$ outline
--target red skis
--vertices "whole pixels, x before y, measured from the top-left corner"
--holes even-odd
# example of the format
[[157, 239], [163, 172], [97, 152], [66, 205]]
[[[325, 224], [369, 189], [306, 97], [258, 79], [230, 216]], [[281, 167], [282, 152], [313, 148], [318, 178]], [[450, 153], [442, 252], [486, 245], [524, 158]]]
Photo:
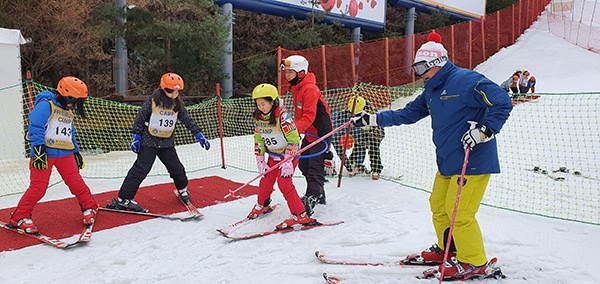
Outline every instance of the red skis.
[[39, 241], [50, 245], [56, 248], [64, 249], [76, 246], [79, 244], [86, 243], [90, 241], [93, 224], [85, 227], [83, 231], [80, 235], [77, 241], [70, 243], [63, 242], [62, 240], [56, 239], [39, 233], [31, 234], [27, 233], [21, 229], [17, 228], [10, 227], [4, 222], [0, 222], [0, 227], [19, 234], [25, 236], [35, 239]]
[[279, 230], [275, 229], [274, 230], [238, 236], [232, 236], [227, 233], [222, 233], [223, 236], [235, 241], [251, 239], [261, 237], [275, 234], [286, 233], [290, 232], [295, 231], [307, 230], [319, 227], [329, 226], [333, 226], [338, 225], [344, 223], [344, 221], [337, 221], [339, 222], [325, 223], [315, 222], [311, 224], [304, 225], [300, 225], [284, 229]]
[[429, 266], [438, 265], [438, 263], [422, 262], [416, 262], [412, 261], [411, 255], [406, 258], [401, 260], [393, 261], [355, 261], [339, 259], [328, 257], [316, 250], [315, 255], [321, 262], [329, 264], [347, 265], [360, 266], [397, 266], [404, 267], [408, 266], [412, 267], [417, 266]]
[[[250, 221], [254, 220], [256, 219], [247, 218], [247, 217], [239, 221], [229, 225], [223, 228], [217, 229], [216, 230], [220, 233], [226, 236], [232, 232], [233, 230], [238, 228], [244, 224], [246, 224]], [[267, 214], [273, 211], [277, 208], [279, 204], [275, 204], [270, 206], [271, 210], [266, 213], [265, 214]], [[262, 217], [264, 214], [262, 214], [258, 217]]]
[[191, 215], [193, 215], [193, 217], [194, 219], [203, 217], [203, 214], [197, 209], [198, 208], [191, 203], [189, 204], [184, 203], [181, 199], [179, 199], [179, 194], [177, 189], [173, 189], [175, 190], [173, 192], [186, 208]]

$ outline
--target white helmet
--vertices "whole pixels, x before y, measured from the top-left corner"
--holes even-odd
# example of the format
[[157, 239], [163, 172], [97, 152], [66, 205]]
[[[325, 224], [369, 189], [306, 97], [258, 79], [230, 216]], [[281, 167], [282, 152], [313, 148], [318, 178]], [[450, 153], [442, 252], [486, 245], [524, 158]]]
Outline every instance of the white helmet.
[[309, 64], [307, 60], [307, 59], [302, 56], [298, 55], [292, 55], [281, 61], [280, 69], [283, 70], [293, 70], [300, 74], [302, 70], [303, 72], [304, 70], [304, 74], [308, 74], [308, 68]]

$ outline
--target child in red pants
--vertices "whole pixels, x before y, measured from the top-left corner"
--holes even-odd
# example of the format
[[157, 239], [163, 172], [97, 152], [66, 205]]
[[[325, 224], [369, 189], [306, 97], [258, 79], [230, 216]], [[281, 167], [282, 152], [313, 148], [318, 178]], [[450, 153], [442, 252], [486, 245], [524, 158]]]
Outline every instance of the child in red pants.
[[77, 200], [83, 212], [83, 223], [90, 226], [95, 219], [98, 206], [91, 193], [80, 174], [79, 170], [85, 166], [75, 135], [74, 118], [74, 112], [85, 118], [83, 106], [88, 93], [88, 89], [85, 83], [76, 77], [68, 76], [61, 79], [58, 84], [57, 92], [43, 91], [36, 96], [35, 107], [29, 114], [30, 122], [28, 129], [28, 137], [31, 142], [30, 177], [30, 185], [20, 200], [15, 211], [11, 213], [11, 218], [8, 226], [15, 228], [19, 228], [30, 234], [38, 233], [38, 229], [33, 222], [31, 216], [33, 209], [46, 192], [53, 166], [56, 167], [63, 180]]
[[[284, 159], [294, 155], [298, 150], [300, 136], [291, 117], [284, 108], [280, 106], [277, 88], [269, 84], [260, 84], [252, 91], [252, 97], [257, 107], [254, 112], [255, 126], [254, 136], [257, 165], [259, 173], [263, 173], [281, 161], [283, 156]], [[314, 223], [315, 219], [309, 217], [292, 181], [292, 177], [298, 161], [293, 158], [283, 163], [280, 167], [267, 173], [260, 181], [257, 203], [247, 217], [252, 219], [272, 211], [270, 195], [273, 191], [273, 185], [277, 182], [281, 192], [286, 200], [292, 216], [276, 226], [276, 229], [284, 229], [298, 224], [302, 225]], [[267, 162], [265, 158], [266, 151], [270, 154]]]

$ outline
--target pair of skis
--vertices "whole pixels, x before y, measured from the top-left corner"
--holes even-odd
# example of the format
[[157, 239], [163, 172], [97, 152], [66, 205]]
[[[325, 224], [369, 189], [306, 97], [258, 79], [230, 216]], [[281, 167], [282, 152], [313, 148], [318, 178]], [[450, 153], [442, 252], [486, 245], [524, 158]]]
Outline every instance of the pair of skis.
[[[52, 246], [56, 248], [63, 249], [71, 248], [83, 244], [88, 243], [91, 239], [92, 232], [94, 224], [86, 225], [75, 242], [68, 243], [61, 240], [44, 235], [38, 232], [33, 234], [30, 234], [21, 229], [8, 226], [8, 224], [0, 221], [0, 227], [8, 230], [37, 240], [41, 242]], [[183, 221], [201, 218], [204, 215], [192, 204], [185, 204], [182, 200], [182, 202], [190, 214], [189, 216], [181, 217], [143, 212], [125, 211], [121, 210], [111, 209], [101, 207], [100, 210], [123, 213], [141, 215], [152, 217], [169, 219], [172, 220], [179, 220]], [[174, 190], [175, 196], [179, 196], [177, 190]]]
[[[225, 237], [229, 237], [231, 233], [254, 219], [246, 217], [246, 218], [231, 224], [223, 228], [215, 229]], [[271, 209], [266, 214], [267, 214], [275, 210], [279, 205], [280, 204], [275, 204], [268, 207]], [[263, 214], [258, 217], [261, 217], [265, 214]]]
[[554, 173], [559, 173], [571, 174], [574, 176], [592, 180], [600, 181], [600, 179], [598, 178], [586, 175], [585, 175], [579, 171], [575, 170], [571, 170], [566, 167], [558, 167], [560, 168], [552, 171]]
[[[409, 255], [404, 259], [397, 261], [354, 261], [339, 259], [328, 257], [316, 250], [315, 255], [320, 262], [328, 264], [360, 266], [379, 266], [412, 267], [435, 266], [440, 264], [436, 262], [432, 262], [420, 261], [417, 257], [417, 255]], [[486, 265], [486, 274], [470, 278], [460, 278], [444, 277], [443, 281], [458, 281], [484, 279], [502, 279], [507, 277], [502, 272], [500, 268], [495, 266], [497, 261], [497, 258], [492, 258]], [[435, 278], [439, 279], [440, 273], [437, 268], [431, 268], [426, 270], [415, 278], [424, 279]], [[323, 276], [327, 283], [334, 284], [342, 283], [342, 278], [331, 275], [325, 272]]]
[[61, 240], [44, 235], [38, 232], [33, 234], [30, 234], [19, 228], [15, 228], [10, 226], [6, 223], [0, 221], [0, 227], [8, 230], [37, 240], [41, 242], [52, 246], [56, 248], [63, 249], [71, 248], [79, 245], [88, 243], [91, 239], [91, 235], [94, 223], [89, 225], [85, 225], [83, 230], [80, 234], [78, 238], [75, 242], [68, 243]]
[[600, 181], [600, 179], [598, 178], [582, 174], [581, 172], [576, 170], [572, 171], [569, 169], [565, 167], [561, 167], [558, 169], [550, 171], [543, 169], [542, 168], [538, 166], [534, 166], [533, 169], [525, 169], [527, 170], [536, 173], [544, 175], [549, 178], [555, 181], [565, 181], [565, 176], [555, 175], [559, 173], [566, 174], [570, 174], [574, 176], [592, 180], [599, 181]]
[[173, 192], [186, 208], [190, 215], [184, 216], [176, 216], [164, 214], [160, 214], [147, 212], [140, 212], [124, 210], [114, 209], [103, 207], [98, 209], [105, 211], [121, 213], [137, 215], [165, 219], [172, 220], [187, 221], [201, 218], [203, 215], [198, 209], [198, 208], [191, 203], [189, 204], [184, 203], [179, 197], [178, 191], [175, 189]]
[[[245, 218], [226, 227], [217, 230], [221, 235], [233, 241], [247, 240], [266, 236], [276, 234], [286, 233], [296, 231], [307, 230], [319, 227], [329, 226], [333, 226], [338, 225], [344, 223], [344, 221], [340, 221], [327, 223], [315, 222], [308, 224], [294, 226], [283, 229], [276, 229], [254, 233], [241, 235], [232, 235], [231, 233], [243, 225], [250, 223], [251, 221], [256, 219]], [[271, 206], [271, 212], [277, 208], [278, 204], [274, 204], [276, 205]]]
[[537, 166], [536, 166], [532, 169], [527, 169], [525, 170], [531, 171], [538, 174], [541, 174], [555, 181], [564, 181], [565, 179], [564, 177], [560, 176], [554, 175], [548, 172], [548, 171]]
[[301, 225], [290, 227], [283, 229], [277, 229], [250, 234], [238, 236], [233, 236], [226, 233], [224, 234], [222, 233], [223, 236], [233, 241], [247, 240], [266, 236], [276, 234], [286, 233], [296, 231], [307, 230], [319, 227], [329, 226], [333, 226], [338, 225], [344, 223], [344, 221], [340, 221], [328, 223], [322, 223], [315, 221], [315, 222], [308, 224]]
[[377, 262], [359, 261], [355, 261], [343, 260], [329, 257], [323, 254], [316, 250], [315, 255], [319, 261], [323, 263], [330, 264], [346, 265], [361, 266], [404, 266], [430, 266], [439, 265], [439, 262], [431, 262], [418, 260], [418, 255], [410, 255], [403, 259], [398, 261], [383, 261]]

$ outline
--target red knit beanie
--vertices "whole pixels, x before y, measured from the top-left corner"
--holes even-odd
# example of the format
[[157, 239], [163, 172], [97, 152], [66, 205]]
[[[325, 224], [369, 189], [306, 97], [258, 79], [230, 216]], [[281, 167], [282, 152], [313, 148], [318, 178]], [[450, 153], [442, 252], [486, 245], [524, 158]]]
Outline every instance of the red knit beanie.
[[440, 35], [434, 31], [432, 31], [428, 36], [427, 40], [430, 41], [436, 42], [437, 43], [441, 43], [441, 39], [442, 40]]

